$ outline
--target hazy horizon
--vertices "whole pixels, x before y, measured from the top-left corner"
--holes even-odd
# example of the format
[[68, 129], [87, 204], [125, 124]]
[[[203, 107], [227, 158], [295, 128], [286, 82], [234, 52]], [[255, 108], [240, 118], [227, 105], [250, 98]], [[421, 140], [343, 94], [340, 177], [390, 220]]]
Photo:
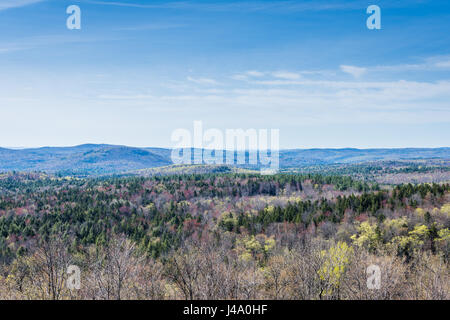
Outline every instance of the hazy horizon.
[[[109, 146], [120, 146], [134, 148], [140, 148], [145, 149], [145, 148], [168, 149], [174, 149], [170, 146], [147, 146], [125, 145], [120, 144], [100, 143], [81, 143], [83, 144], [71, 145], [45, 145], [34, 147], [20, 147], [0, 146], [0, 148], [4, 149], [15, 150], [38, 149], [47, 148], [73, 148], [81, 146], [89, 145], [98, 146], [102, 145]], [[450, 146], [427, 147], [415, 146], [410, 147], [380, 147], [376, 148], [342, 147], [319, 147], [303, 148], [299, 147], [295, 148], [280, 148], [280, 150], [312, 150], [316, 149], [323, 150], [343, 150], [347, 149], [364, 150], [392, 149], [446, 149], [450, 148]], [[242, 149], [233, 149], [240, 151]], [[243, 151], [248, 151], [248, 149], [244, 149]], [[209, 148], [202, 148], [206, 150]], [[226, 148], [222, 150], [227, 150]]]

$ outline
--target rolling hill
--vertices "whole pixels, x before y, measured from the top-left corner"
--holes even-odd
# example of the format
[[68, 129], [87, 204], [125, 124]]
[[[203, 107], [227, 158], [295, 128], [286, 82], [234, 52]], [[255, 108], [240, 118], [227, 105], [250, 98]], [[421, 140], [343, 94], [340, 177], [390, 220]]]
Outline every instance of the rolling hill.
[[[37, 171], [95, 175], [102, 174], [116, 174], [145, 169], [172, 165], [171, 157], [171, 150], [162, 148], [140, 148], [101, 144], [85, 144], [72, 147], [48, 147], [29, 149], [12, 149], [0, 148], [0, 171]], [[348, 148], [344, 149], [296, 149], [280, 151], [280, 167], [285, 168], [291, 168], [314, 165], [345, 164], [358, 163], [374, 161], [431, 159], [450, 159], [450, 148], [416, 148], [394, 149], [357, 149]]]

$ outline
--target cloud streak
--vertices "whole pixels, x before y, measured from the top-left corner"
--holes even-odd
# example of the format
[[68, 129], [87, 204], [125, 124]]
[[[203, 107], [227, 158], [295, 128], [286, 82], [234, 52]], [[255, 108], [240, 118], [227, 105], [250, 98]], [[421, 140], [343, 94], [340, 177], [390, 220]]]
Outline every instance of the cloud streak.
[[382, 65], [366, 68], [370, 71], [390, 71], [394, 72], [413, 71], [438, 71], [448, 69], [450, 69], [450, 55], [443, 55], [441, 56], [437, 56], [426, 58], [422, 62], [414, 64], [409, 64], [387, 65]]
[[188, 77], [187, 80], [194, 83], [202, 85], [213, 85], [218, 84], [216, 80], [207, 78], [198, 78]]
[[22, 7], [45, 1], [47, 0], [2, 0], [0, 3], [0, 11], [3, 10], [15, 8]]
[[[405, 81], [375, 82], [345, 81], [285, 81], [293, 87], [277, 87], [272, 84], [268, 88], [264, 87], [241, 88], [235, 87], [219, 90], [211, 90], [203, 93], [195, 89], [188, 94], [174, 91], [170, 94], [149, 96], [138, 92], [127, 96], [117, 95], [101, 95], [99, 99], [127, 101], [127, 105], [131, 107], [133, 101], [140, 100], [135, 106], [146, 106], [169, 112], [188, 110], [195, 114], [209, 109], [211, 105], [216, 106], [218, 110], [225, 109], [236, 115], [245, 110], [272, 117], [276, 116], [288, 122], [294, 119], [299, 124], [326, 124], [395, 123], [411, 124], [416, 123], [432, 123], [441, 121], [450, 117], [450, 109], [447, 102], [450, 98], [450, 81], [423, 82]], [[258, 80], [258, 84], [266, 83]], [[351, 113], [352, 117], [347, 116]]]
[[367, 69], [365, 68], [347, 65], [341, 65], [340, 67], [341, 71], [342, 71], [351, 75], [356, 78], [360, 78], [361, 76], [367, 72]]
[[301, 2], [295, 1], [236, 1], [216, 2], [212, 1], [208, 2], [204, 1], [175, 1], [163, 3], [145, 4], [137, 2], [108, 1], [90, 0], [83, 1], [92, 4], [125, 7], [147, 9], [179, 9], [196, 10], [219, 11], [245, 11], [250, 12], [265, 11], [269, 10], [273, 12], [285, 13], [311, 11], [349, 10], [358, 10], [367, 6], [366, 2], [360, 0], [346, 1], [336, 1], [332, 3], [329, 1], [305, 1]]
[[146, 25], [139, 25], [137, 26], [121, 27], [114, 30], [123, 31], [135, 31], [154, 30], [160, 30], [173, 29], [184, 28], [188, 26], [189, 25], [183, 24], [150, 24]]
[[300, 78], [300, 75], [297, 73], [282, 71], [277, 71], [279, 72], [275, 72], [271, 74], [276, 78], [291, 80], [296, 80]]
[[28, 50], [44, 46], [64, 44], [87, 43], [102, 41], [109, 41], [118, 40], [118, 38], [102, 38], [100, 39], [96, 37], [76, 36], [51, 35], [47, 35], [45, 36], [39, 36], [26, 38], [11, 42], [0, 44], [0, 54], [10, 53], [16, 51]]

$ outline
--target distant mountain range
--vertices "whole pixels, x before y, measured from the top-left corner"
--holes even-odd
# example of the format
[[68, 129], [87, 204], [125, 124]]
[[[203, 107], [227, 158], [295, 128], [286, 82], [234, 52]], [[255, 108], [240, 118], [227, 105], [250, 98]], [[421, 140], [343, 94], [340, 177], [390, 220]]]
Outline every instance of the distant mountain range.
[[[73, 147], [48, 147], [29, 149], [12, 149], [0, 148], [0, 171], [33, 171], [58, 172], [80, 174], [111, 174], [128, 172], [137, 170], [171, 165], [171, 150], [162, 148], [139, 148], [124, 146], [97, 144], [87, 144]], [[376, 161], [403, 160], [432, 159], [450, 159], [450, 148], [414, 148], [392, 149], [355, 149], [351, 148], [341, 149], [293, 149], [280, 151], [280, 168], [290, 168], [315, 165], [324, 165], [341, 163], [346, 164]]]

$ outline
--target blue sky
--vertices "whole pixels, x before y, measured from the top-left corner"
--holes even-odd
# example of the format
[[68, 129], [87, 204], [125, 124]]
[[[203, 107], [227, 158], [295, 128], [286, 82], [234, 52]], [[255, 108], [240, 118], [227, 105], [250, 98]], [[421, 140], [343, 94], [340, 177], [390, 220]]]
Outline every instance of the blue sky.
[[[11, 147], [65, 146], [86, 143], [105, 143], [138, 146], [172, 147], [171, 134], [177, 128], [192, 129], [194, 120], [202, 120], [205, 128], [279, 129], [281, 148], [346, 147], [431, 147], [450, 146], [450, 2], [445, 0], [379, 1], [187, 1], [178, 2], [133, 0], [129, 1], [0, 0], [0, 146]], [[80, 6], [82, 13], [82, 30], [66, 29], [66, 8], [73, 4]], [[373, 3], [381, 7], [382, 30], [368, 30], [366, 8]]]

